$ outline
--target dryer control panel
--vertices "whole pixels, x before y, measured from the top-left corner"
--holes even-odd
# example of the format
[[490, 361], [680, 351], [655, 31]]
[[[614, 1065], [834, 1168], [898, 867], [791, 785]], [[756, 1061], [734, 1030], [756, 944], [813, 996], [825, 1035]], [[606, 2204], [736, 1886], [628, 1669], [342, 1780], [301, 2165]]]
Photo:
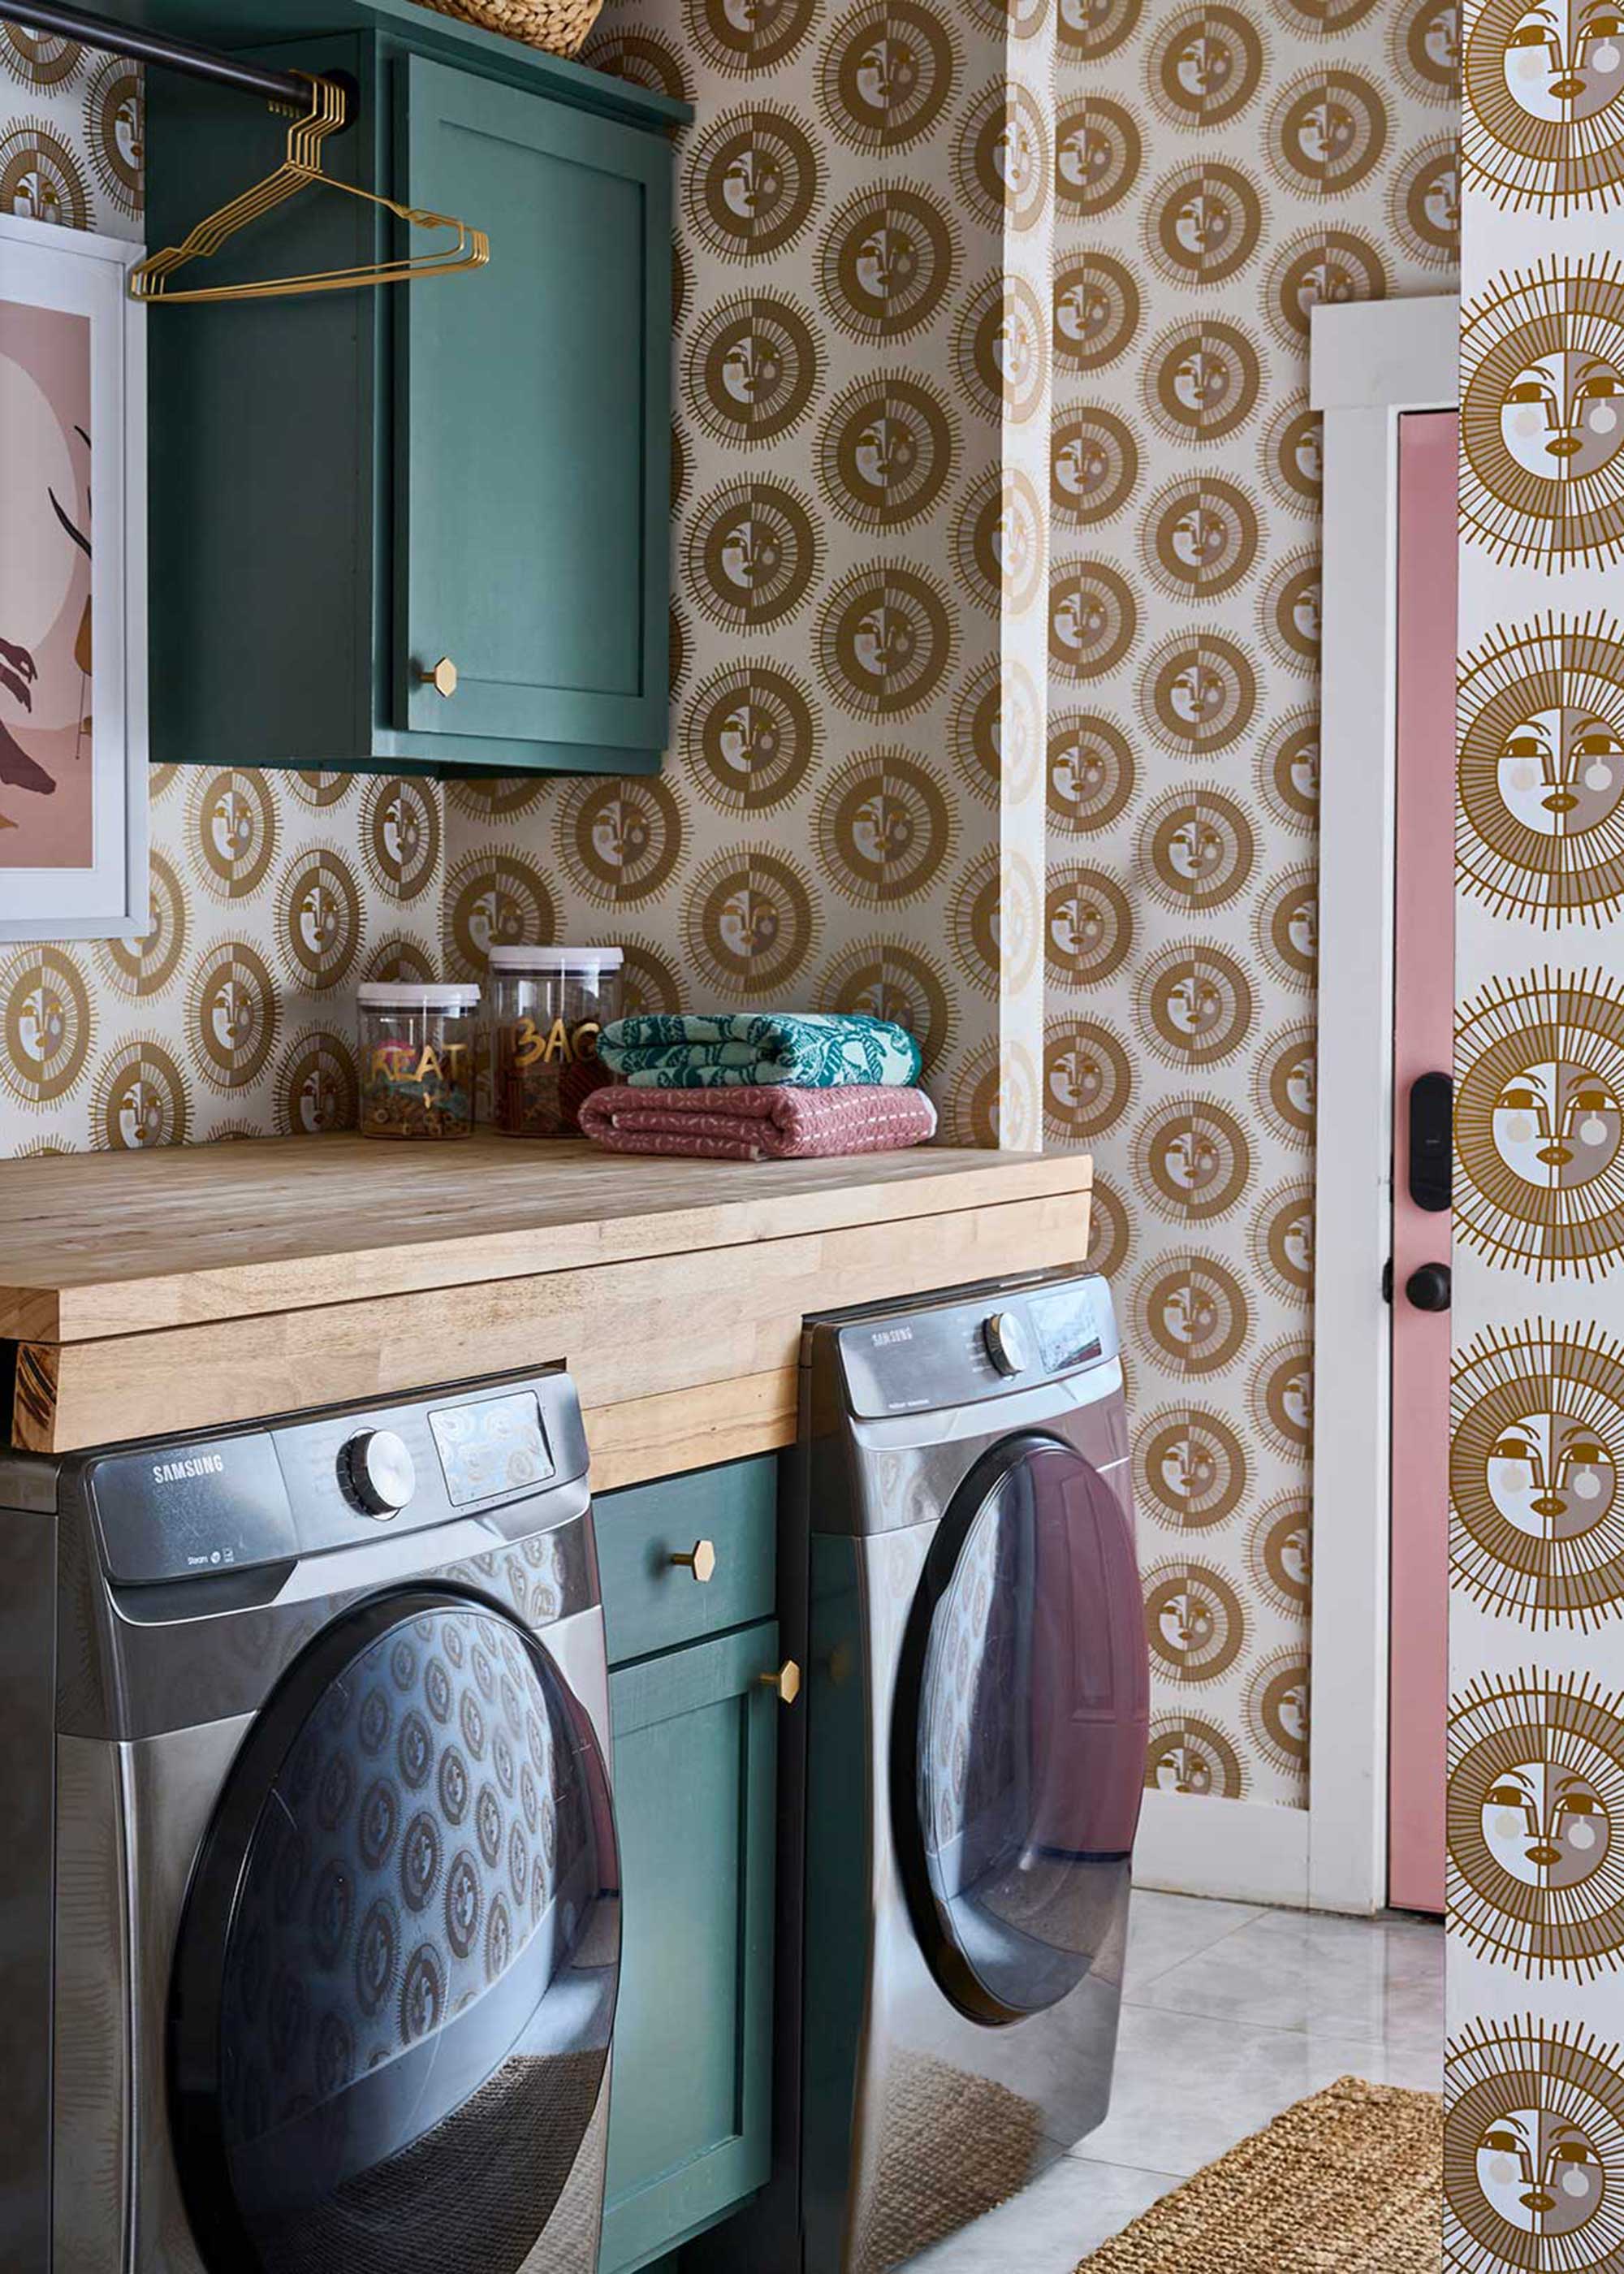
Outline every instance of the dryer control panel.
[[1065, 1274], [980, 1291], [961, 1291], [937, 1298], [914, 1298], [838, 1327], [838, 1342], [851, 1412], [867, 1419], [961, 1404], [1002, 1395], [1101, 1363], [1117, 1354], [1118, 1344], [1109, 1286], [1102, 1277]]
[[274, 1563], [353, 1543], [380, 1525], [414, 1531], [586, 1474], [585, 1446], [574, 1387], [567, 1374], [556, 1373], [527, 1380], [468, 1385], [402, 1404], [342, 1411], [240, 1429], [205, 1440], [161, 1442], [86, 1457], [85, 1474], [108, 1576], [116, 1584], [138, 1586]]

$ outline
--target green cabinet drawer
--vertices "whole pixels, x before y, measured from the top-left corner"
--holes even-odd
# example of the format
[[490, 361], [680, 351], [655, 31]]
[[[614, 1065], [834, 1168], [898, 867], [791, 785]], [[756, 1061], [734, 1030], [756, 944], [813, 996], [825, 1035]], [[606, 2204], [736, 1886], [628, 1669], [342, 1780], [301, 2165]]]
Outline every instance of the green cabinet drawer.
[[[594, 1512], [610, 1662], [617, 1664], [774, 1615], [776, 1607], [777, 1457], [768, 1454], [595, 1496]], [[673, 1555], [690, 1554], [700, 1541], [709, 1541], [716, 1552], [713, 1576], [702, 1585], [689, 1568], [672, 1562]]]
[[607, 2178], [599, 2274], [623, 2274], [650, 2265], [684, 2238], [719, 2221], [766, 2182], [771, 2166], [771, 2016], [778, 1703], [761, 1678], [778, 1666], [778, 1628], [771, 1620], [617, 1670], [609, 1685], [623, 1894], [622, 1971], [613, 2044]]

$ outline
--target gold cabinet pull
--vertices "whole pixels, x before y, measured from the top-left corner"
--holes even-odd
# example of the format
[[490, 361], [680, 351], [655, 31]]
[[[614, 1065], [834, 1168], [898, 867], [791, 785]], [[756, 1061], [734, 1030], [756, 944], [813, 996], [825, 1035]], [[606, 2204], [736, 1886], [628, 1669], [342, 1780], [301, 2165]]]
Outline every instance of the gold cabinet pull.
[[456, 692], [458, 682], [457, 666], [450, 658], [442, 656], [432, 668], [419, 668], [417, 675], [420, 683], [432, 686], [442, 698], [449, 698]]
[[781, 1704], [786, 1706], [792, 1706], [799, 1696], [801, 1684], [801, 1671], [797, 1662], [791, 1659], [785, 1660], [778, 1671], [761, 1674], [757, 1678], [759, 1683], [773, 1690]]
[[670, 1558], [672, 1565], [689, 1569], [695, 1582], [707, 1585], [714, 1575], [717, 1561], [716, 1548], [711, 1541], [703, 1539], [696, 1541], [690, 1551], [684, 1553], [673, 1553]]

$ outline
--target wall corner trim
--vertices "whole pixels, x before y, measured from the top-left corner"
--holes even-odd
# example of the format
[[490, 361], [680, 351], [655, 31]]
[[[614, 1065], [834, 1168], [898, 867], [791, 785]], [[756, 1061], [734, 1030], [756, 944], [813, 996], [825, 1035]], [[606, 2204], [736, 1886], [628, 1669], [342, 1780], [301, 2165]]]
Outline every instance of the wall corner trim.
[[1147, 1889], [1291, 1908], [1309, 1908], [1309, 1814], [1305, 1809], [1148, 1789], [1145, 1796], [1134, 1858], [1134, 1885]]

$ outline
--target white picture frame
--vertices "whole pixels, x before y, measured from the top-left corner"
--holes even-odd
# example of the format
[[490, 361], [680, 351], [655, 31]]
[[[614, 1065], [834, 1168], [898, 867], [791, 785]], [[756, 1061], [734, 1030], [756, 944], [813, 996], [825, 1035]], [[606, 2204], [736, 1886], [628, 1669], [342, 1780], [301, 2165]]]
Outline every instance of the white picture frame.
[[[79, 508], [89, 535], [89, 622], [94, 628], [87, 684], [89, 731], [73, 757], [91, 769], [86, 861], [63, 855], [31, 867], [4, 851], [4, 837], [38, 822], [26, 802], [35, 793], [0, 779], [0, 810], [11, 825], [0, 831], [0, 943], [140, 937], [150, 926], [147, 853], [147, 426], [144, 309], [127, 296], [127, 274], [144, 253], [139, 244], [0, 214], [0, 304], [86, 318], [89, 325], [89, 443]], [[11, 771], [26, 773], [15, 754], [29, 720], [16, 690], [26, 671], [15, 664], [15, 640], [9, 681], [0, 681], [0, 725], [12, 731]], [[0, 545], [8, 522], [5, 456], [0, 434]], [[12, 637], [0, 621], [0, 643]]]

